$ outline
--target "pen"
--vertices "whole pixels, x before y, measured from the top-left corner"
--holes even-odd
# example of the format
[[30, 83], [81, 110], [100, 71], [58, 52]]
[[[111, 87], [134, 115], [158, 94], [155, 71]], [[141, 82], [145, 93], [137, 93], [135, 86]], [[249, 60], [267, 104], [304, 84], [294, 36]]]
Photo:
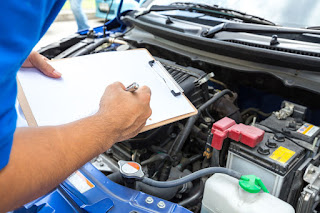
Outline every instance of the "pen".
[[136, 91], [139, 87], [139, 86], [140, 85], [135, 82], [133, 83], [127, 87], [126, 86], [126, 91], [132, 92]]

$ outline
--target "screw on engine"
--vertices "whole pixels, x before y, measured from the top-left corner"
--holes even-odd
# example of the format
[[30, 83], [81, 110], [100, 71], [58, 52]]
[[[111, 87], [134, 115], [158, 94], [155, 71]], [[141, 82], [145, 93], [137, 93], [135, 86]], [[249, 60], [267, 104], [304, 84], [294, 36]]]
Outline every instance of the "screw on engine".
[[149, 196], [149, 198], [148, 196], [145, 200], [146, 203], [151, 204], [154, 202], [153, 198]]
[[163, 201], [159, 201], [161, 202], [158, 202], [157, 206], [160, 208], [165, 208], [166, 206], [164, 202]]
[[102, 163], [102, 161], [101, 157], [99, 157], [95, 160], [100, 163], [101, 161]]
[[204, 121], [207, 123], [213, 122], [211, 121], [213, 120], [209, 117], [204, 117]]

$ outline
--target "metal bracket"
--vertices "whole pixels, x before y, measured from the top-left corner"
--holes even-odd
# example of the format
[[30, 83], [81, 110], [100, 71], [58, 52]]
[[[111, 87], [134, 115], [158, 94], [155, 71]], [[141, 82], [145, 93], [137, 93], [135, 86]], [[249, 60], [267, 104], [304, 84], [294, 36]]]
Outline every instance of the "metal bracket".
[[210, 80], [210, 78], [214, 77], [214, 73], [212, 72], [208, 74], [199, 78], [195, 83], [196, 86], [200, 86]]
[[304, 175], [303, 178], [307, 183], [309, 183], [303, 190], [299, 199], [296, 211], [296, 213], [314, 213], [315, 204], [319, 201], [320, 183], [320, 168], [310, 164], [306, 170]]

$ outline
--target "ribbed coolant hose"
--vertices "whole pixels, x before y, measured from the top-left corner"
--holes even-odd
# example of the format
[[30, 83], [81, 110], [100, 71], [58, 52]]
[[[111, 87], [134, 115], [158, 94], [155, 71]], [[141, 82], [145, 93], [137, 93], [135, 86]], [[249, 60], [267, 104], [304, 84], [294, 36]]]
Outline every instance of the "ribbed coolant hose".
[[240, 179], [242, 175], [238, 172], [226, 168], [218, 167], [211, 167], [203, 169], [202, 169], [189, 175], [183, 177], [179, 179], [170, 181], [158, 181], [145, 177], [142, 178], [141, 182], [156, 187], [162, 188], [166, 188], [178, 186], [194, 180], [201, 177], [212, 174], [217, 173], [222, 173], [231, 176], [235, 178]]

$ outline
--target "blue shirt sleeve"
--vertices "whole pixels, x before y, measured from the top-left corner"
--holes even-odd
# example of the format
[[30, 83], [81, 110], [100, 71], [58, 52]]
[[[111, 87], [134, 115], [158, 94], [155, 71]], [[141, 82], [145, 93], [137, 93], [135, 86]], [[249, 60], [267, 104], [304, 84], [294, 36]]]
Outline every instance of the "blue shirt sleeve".
[[13, 137], [16, 126], [16, 121], [17, 117], [15, 109], [15, 102], [17, 94], [16, 75], [17, 71], [30, 53], [36, 44], [47, 30], [64, 4], [65, 0], [10, 0], [1, 2], [0, 11], [1, 16], [0, 25], [0, 110], [0, 170], [8, 164], [12, 145]]

